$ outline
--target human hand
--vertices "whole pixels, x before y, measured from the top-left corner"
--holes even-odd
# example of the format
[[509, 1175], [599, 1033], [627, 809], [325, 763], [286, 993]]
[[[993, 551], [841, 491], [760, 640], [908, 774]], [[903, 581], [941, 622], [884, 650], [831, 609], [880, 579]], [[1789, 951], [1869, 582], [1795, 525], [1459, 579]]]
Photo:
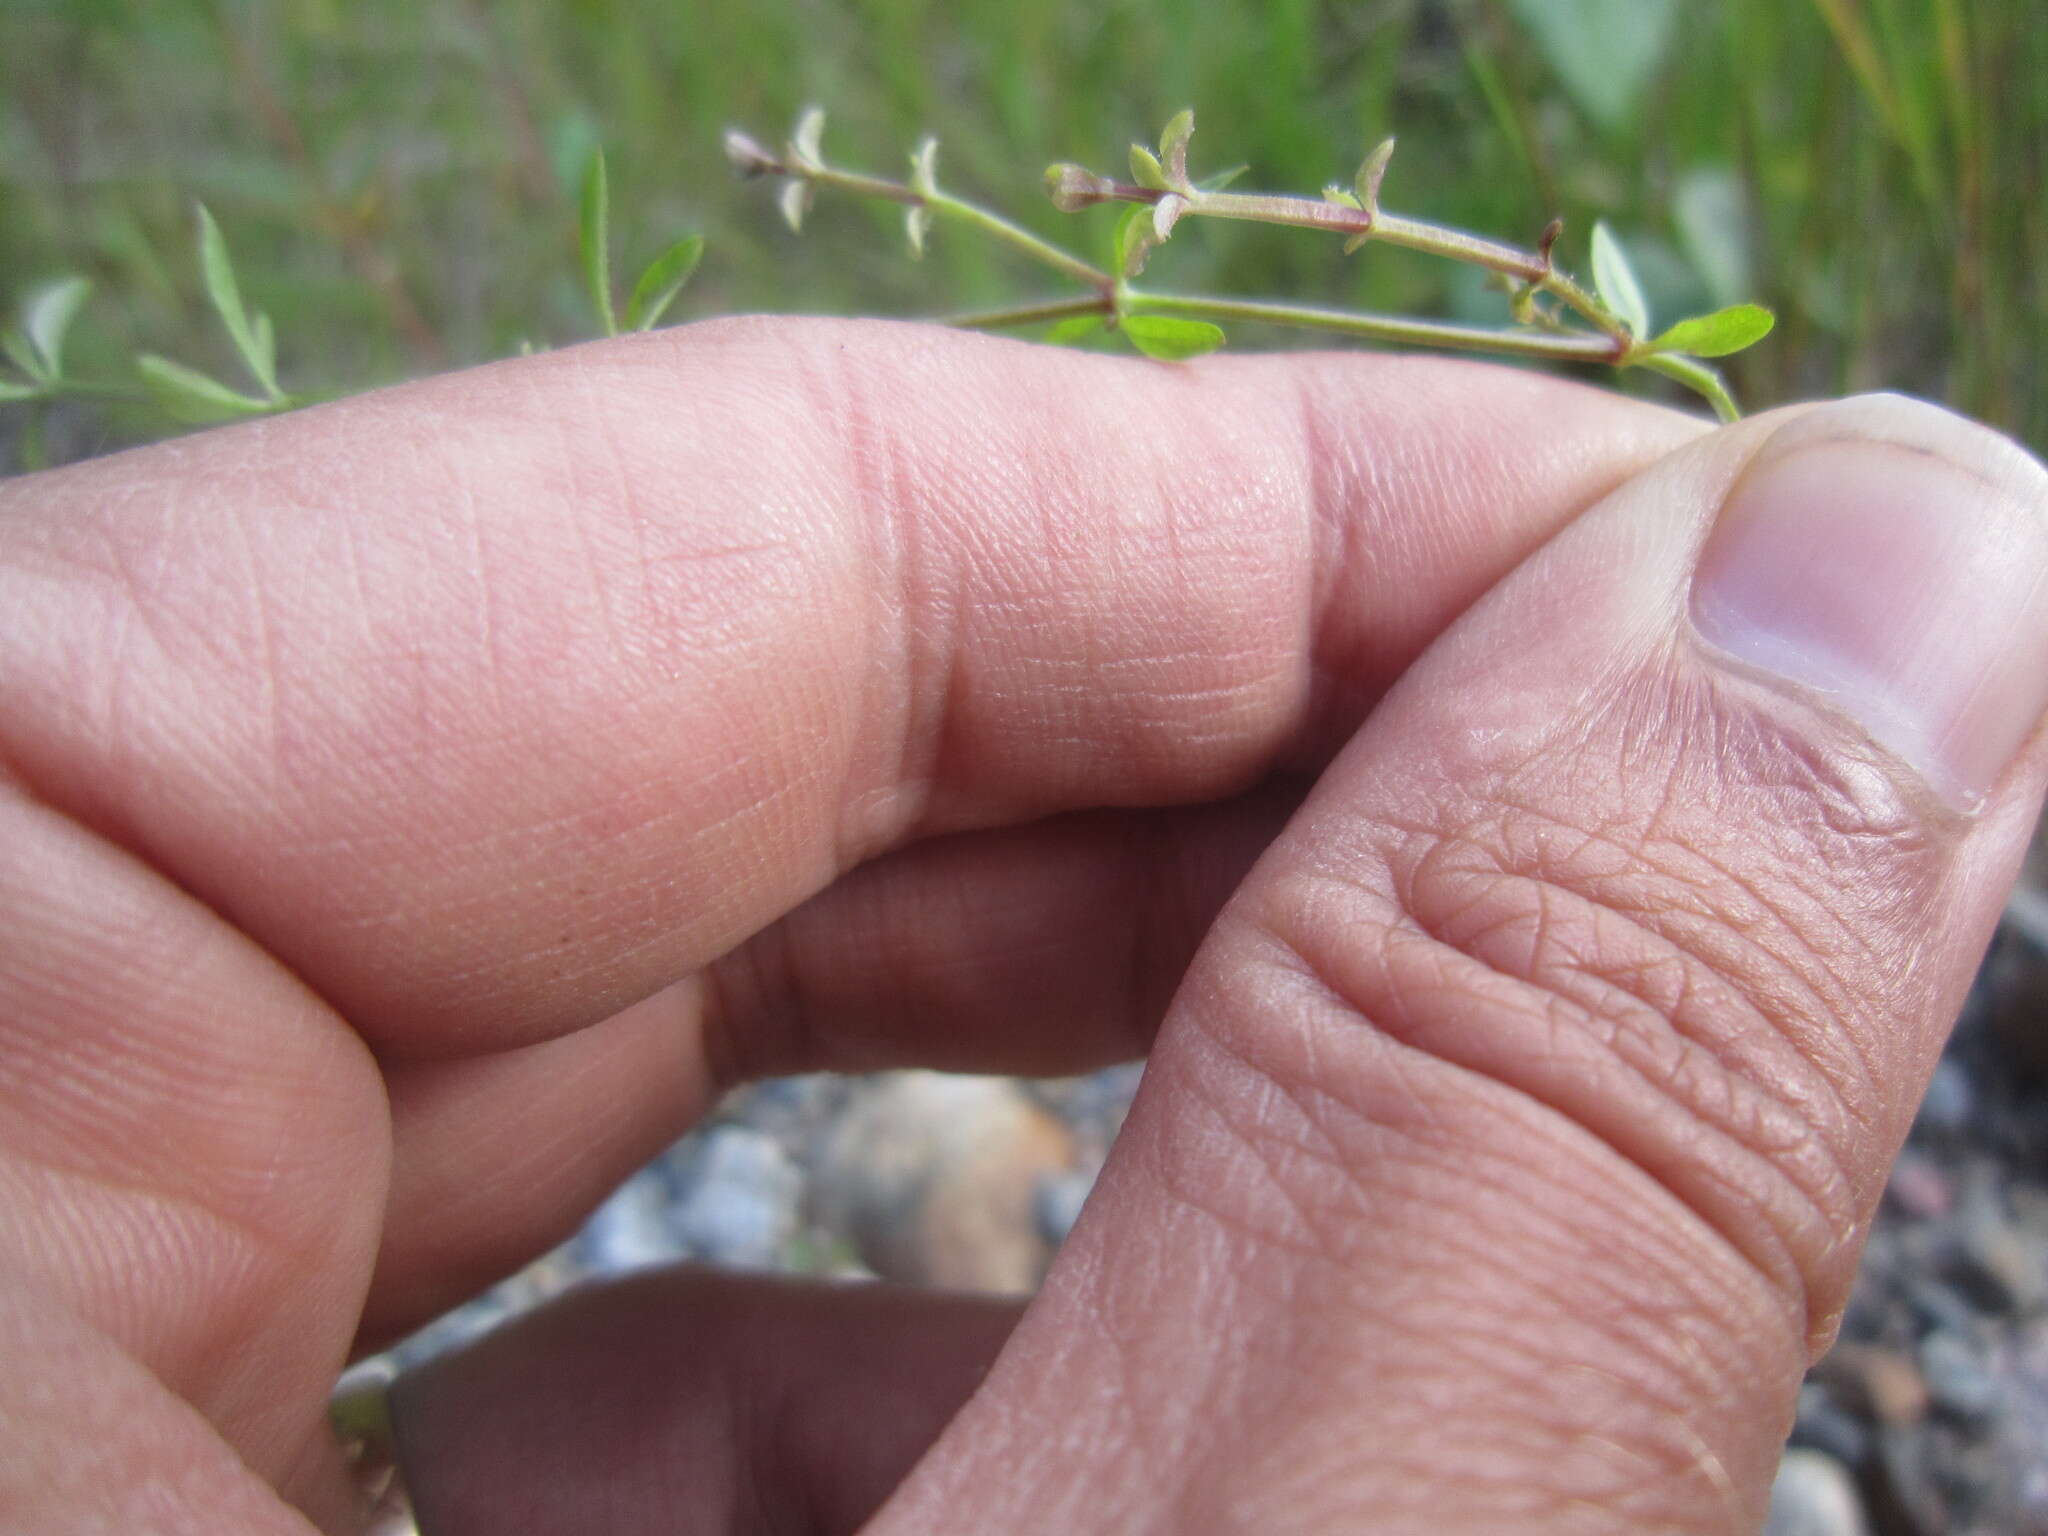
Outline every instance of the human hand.
[[1880, 398], [1778, 414], [1722, 430], [1523, 372], [1361, 355], [1219, 359], [1172, 370], [879, 323], [732, 321], [500, 366], [0, 485], [0, 1525], [20, 1530], [345, 1531], [358, 1513], [323, 1414], [336, 1370], [544, 1250], [732, 1082], [761, 1073], [895, 1065], [1064, 1073], [1153, 1049], [1140, 1100], [1079, 1224], [1029, 1311], [899, 1291], [652, 1276], [570, 1300], [402, 1383], [396, 1405], [409, 1478], [429, 1533], [851, 1529], [878, 1531], [1741, 1531], [1757, 1525], [1802, 1366], [1830, 1337], [1882, 1179], [2008, 886], [2047, 780], [2048, 515], [2040, 470], [2006, 442], [1926, 407]]

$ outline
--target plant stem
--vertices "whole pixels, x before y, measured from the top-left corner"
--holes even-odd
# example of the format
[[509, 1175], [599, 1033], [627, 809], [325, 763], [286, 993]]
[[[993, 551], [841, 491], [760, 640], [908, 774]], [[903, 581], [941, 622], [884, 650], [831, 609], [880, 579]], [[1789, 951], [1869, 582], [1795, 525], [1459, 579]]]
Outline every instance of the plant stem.
[[1586, 333], [1545, 333], [1516, 329], [1498, 329], [1279, 303], [1213, 297], [1158, 294], [1125, 288], [1128, 312], [1171, 314], [1216, 321], [1253, 321], [1335, 332], [1387, 343], [1492, 352], [1554, 361], [1604, 364], [1612, 362], [1615, 350], [1607, 338]]
[[1113, 301], [1106, 297], [1088, 297], [1067, 300], [1053, 301], [1002, 309], [975, 312], [949, 317], [943, 323], [957, 328], [978, 329], [998, 329], [1049, 322], [1091, 313], [1110, 315], [1113, 311]]
[[924, 194], [899, 181], [823, 166], [807, 167], [780, 160], [772, 169], [812, 184], [930, 210], [934, 216], [980, 230], [1057, 271], [1108, 294], [1114, 287], [1114, 279], [1107, 273], [988, 210], [945, 193]]
[[1100, 195], [1107, 199], [1156, 204], [1165, 196], [1180, 196], [1186, 204], [1185, 214], [1308, 228], [1349, 235], [1476, 265], [1527, 284], [1560, 300], [1610, 339], [1607, 360], [1619, 363], [1635, 340], [1624, 323], [1584, 287], [1558, 269], [1546, 255], [1444, 226], [1344, 203], [1284, 194], [1252, 194], [1201, 191], [1165, 192], [1105, 178]]
[[923, 200], [936, 215], [986, 231], [1049, 266], [1105, 292], [1115, 287], [1110, 274], [1080, 259], [979, 206], [941, 193]]
[[[1198, 191], [1188, 198], [1190, 214], [1320, 229], [1349, 235], [1368, 234], [1375, 240], [1477, 264], [1526, 281], [1540, 282], [1551, 270], [1538, 255], [1493, 240], [1379, 211], [1369, 214], [1361, 209], [1320, 199], [1283, 194], [1253, 194]], [[1156, 202], [1165, 194], [1119, 184], [1116, 195], [1131, 201]]]
[[1647, 352], [1633, 359], [1634, 363], [1684, 384], [1708, 400], [1720, 421], [1727, 423], [1740, 419], [1740, 412], [1724, 381], [1716, 370], [1692, 358], [1670, 353]]
[[[1114, 323], [1130, 313], [1268, 323], [1349, 335], [1383, 343], [1486, 352], [1560, 362], [1646, 367], [1685, 385], [1707, 399], [1724, 422], [1739, 415], [1721, 375], [1694, 357], [1655, 351], [1598, 297], [1555, 266], [1551, 250], [1560, 225], [1554, 223], [1534, 251], [1436, 224], [1388, 213], [1377, 206], [1377, 170], [1362, 169], [1359, 195], [1333, 190], [1322, 198], [1203, 190], [1185, 179], [1183, 131], [1168, 187], [1144, 186], [1094, 175], [1073, 164], [1054, 165], [1046, 173], [1054, 204], [1068, 213], [1106, 200], [1155, 205], [1174, 199], [1161, 228], [1188, 214], [1317, 229], [1411, 249], [1484, 268], [1520, 284], [1514, 328], [1495, 328], [1227, 297], [1159, 294], [1132, 288], [1126, 277], [1094, 266], [985, 209], [939, 191], [931, 184], [928, 140], [915, 159], [915, 185], [827, 166], [817, 155], [815, 119], [777, 156], [737, 130], [726, 134], [727, 155], [744, 175], [770, 174], [904, 205], [979, 230], [1092, 289], [1091, 295], [961, 314], [945, 322], [956, 327], [989, 330], [1047, 323], [1094, 313]], [[1533, 298], [1547, 294], [1594, 329], [1575, 329]]]
[[[1219, 322], [1251, 321], [1346, 334], [1383, 343], [1490, 352], [1569, 363], [1609, 363], [1613, 350], [1605, 338], [1584, 333], [1547, 334], [1518, 329], [1496, 329], [1288, 304], [1210, 296], [1159, 294], [1125, 286], [1123, 312], [1179, 315]], [[1100, 298], [1080, 298], [951, 316], [945, 323], [958, 328], [999, 329], [1051, 322], [1089, 313], [1112, 314], [1112, 304]], [[1692, 373], [1659, 368], [1703, 389]]]

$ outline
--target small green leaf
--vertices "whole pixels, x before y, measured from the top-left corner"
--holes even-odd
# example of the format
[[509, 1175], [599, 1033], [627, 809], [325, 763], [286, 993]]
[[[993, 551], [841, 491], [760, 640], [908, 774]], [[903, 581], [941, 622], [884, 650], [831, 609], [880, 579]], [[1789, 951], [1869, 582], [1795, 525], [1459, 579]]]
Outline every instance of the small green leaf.
[[1356, 211], [1365, 211], [1356, 194], [1333, 182], [1325, 185], [1321, 194], [1324, 201], [1333, 205], [1350, 208]]
[[628, 301], [624, 322], [625, 328], [631, 331], [645, 331], [653, 328], [694, 273], [701, 259], [705, 243], [702, 235], [694, 235], [678, 241], [659, 256], [642, 272]]
[[1160, 162], [1150, 149], [1141, 144], [1133, 143], [1130, 149], [1130, 165], [1134, 181], [1140, 186], [1150, 190], [1163, 191], [1168, 189], [1166, 177]]
[[31, 383], [22, 383], [0, 378], [0, 403], [10, 403], [39, 398], [42, 392], [41, 386]]
[[905, 221], [906, 237], [914, 260], [922, 260], [928, 235], [933, 221], [932, 211], [928, 206], [920, 204], [907, 207], [905, 211]]
[[1721, 357], [1744, 350], [1770, 333], [1775, 323], [1775, 316], [1769, 309], [1753, 304], [1740, 304], [1678, 322], [1650, 343], [1659, 351], [1683, 353], [1699, 357]]
[[273, 367], [266, 359], [240, 295], [229, 252], [219, 226], [204, 204], [198, 206], [200, 258], [204, 282], [209, 296], [241, 358], [263, 390], [274, 401], [282, 398]]
[[801, 179], [793, 179], [785, 184], [779, 198], [779, 206], [785, 221], [792, 233], [800, 234], [804, 217], [813, 202], [813, 182]]
[[935, 177], [935, 161], [939, 141], [933, 136], [928, 135], [920, 140], [910, 156], [912, 171], [910, 183], [913, 190], [928, 198], [937, 196]]
[[1223, 171], [1212, 175], [1195, 184], [1198, 191], [1214, 192], [1223, 190], [1243, 176], [1249, 169], [1248, 164], [1240, 164]]
[[262, 376], [274, 379], [276, 362], [276, 341], [274, 324], [267, 312], [259, 311], [253, 315], [252, 333], [258, 356], [262, 364]]
[[1636, 337], [1645, 339], [1650, 333], [1650, 315], [1640, 284], [1622, 245], [1603, 221], [1594, 226], [1591, 243], [1593, 277], [1597, 292], [1608, 309], [1625, 322]]
[[48, 382], [49, 376], [42, 359], [19, 329], [11, 326], [0, 327], [0, 351], [33, 380]]
[[1130, 206], [1121, 216], [1114, 235], [1112, 271], [1119, 277], [1135, 276], [1143, 270], [1145, 254], [1149, 248], [1154, 208], [1149, 204], [1138, 203]]
[[822, 165], [821, 135], [826, 121], [825, 109], [814, 104], [802, 109], [793, 130], [790, 142], [793, 157], [806, 166], [817, 167]]
[[166, 411], [185, 424], [202, 425], [266, 413], [274, 407], [269, 401], [241, 393], [203, 373], [154, 354], [144, 354], [137, 358], [137, 367], [153, 396]]
[[580, 250], [586, 291], [606, 337], [617, 336], [618, 328], [609, 274], [608, 233], [609, 214], [608, 179], [603, 148], [599, 146], [592, 150], [583, 178], [580, 201]]
[[1195, 121], [1193, 108], [1184, 108], [1169, 121], [1162, 133], [1160, 144], [1160, 157], [1169, 183], [1177, 189], [1185, 189], [1187, 185], [1186, 157]]
[[1212, 352], [1224, 344], [1225, 334], [1220, 327], [1209, 322], [1170, 316], [1136, 315], [1124, 317], [1120, 328], [1140, 352], [1156, 360], [1181, 361]]
[[1044, 339], [1048, 343], [1058, 345], [1072, 345], [1104, 331], [1107, 324], [1106, 317], [1098, 314], [1085, 314], [1067, 318], [1052, 326]]
[[1355, 182], [1355, 194], [1362, 211], [1373, 212], [1377, 210], [1379, 192], [1396, 145], [1396, 138], [1389, 136], [1378, 143], [1361, 164]]
[[61, 378], [63, 345], [67, 331], [92, 289], [90, 280], [80, 276], [55, 279], [36, 288], [23, 300], [20, 310], [22, 329], [51, 378]]

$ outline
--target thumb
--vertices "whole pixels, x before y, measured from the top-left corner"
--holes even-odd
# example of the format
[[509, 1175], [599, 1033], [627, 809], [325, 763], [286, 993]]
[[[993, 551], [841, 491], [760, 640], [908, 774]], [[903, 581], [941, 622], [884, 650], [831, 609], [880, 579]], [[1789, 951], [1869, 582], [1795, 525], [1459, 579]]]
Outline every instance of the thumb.
[[985, 1384], [871, 1528], [875, 1531], [1755, 1531], [1805, 1364], [1832, 1337], [1873, 1204], [2016, 867], [2048, 773], [2035, 725], [2048, 699], [2048, 479], [2011, 444], [1923, 404], [1879, 396], [1744, 423], [1680, 449], [1559, 534], [1436, 642], [1365, 726], [1219, 920], [1172, 1010], [1123, 1141], [1051, 1278]]

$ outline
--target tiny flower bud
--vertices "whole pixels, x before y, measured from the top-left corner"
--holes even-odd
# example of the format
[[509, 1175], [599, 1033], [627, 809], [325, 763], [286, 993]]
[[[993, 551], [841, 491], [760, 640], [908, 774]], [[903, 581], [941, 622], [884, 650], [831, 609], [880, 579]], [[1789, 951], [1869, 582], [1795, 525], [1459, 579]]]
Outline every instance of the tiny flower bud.
[[1063, 212], [1076, 212], [1100, 202], [1111, 195], [1112, 183], [1087, 171], [1081, 166], [1070, 163], [1057, 163], [1047, 168], [1045, 179], [1048, 193], [1055, 207]]
[[1168, 123], [1162, 135], [1160, 147], [1160, 157], [1168, 183], [1177, 190], [1184, 192], [1190, 190], [1186, 163], [1188, 146], [1194, 126], [1194, 113], [1191, 107], [1176, 114]]
[[727, 129], [723, 138], [724, 151], [730, 163], [741, 175], [751, 177], [782, 170], [781, 163], [767, 149], [741, 130]]
[[1359, 206], [1370, 216], [1377, 215], [1379, 192], [1397, 142], [1392, 136], [1382, 140], [1361, 164], [1355, 183], [1355, 191]]

